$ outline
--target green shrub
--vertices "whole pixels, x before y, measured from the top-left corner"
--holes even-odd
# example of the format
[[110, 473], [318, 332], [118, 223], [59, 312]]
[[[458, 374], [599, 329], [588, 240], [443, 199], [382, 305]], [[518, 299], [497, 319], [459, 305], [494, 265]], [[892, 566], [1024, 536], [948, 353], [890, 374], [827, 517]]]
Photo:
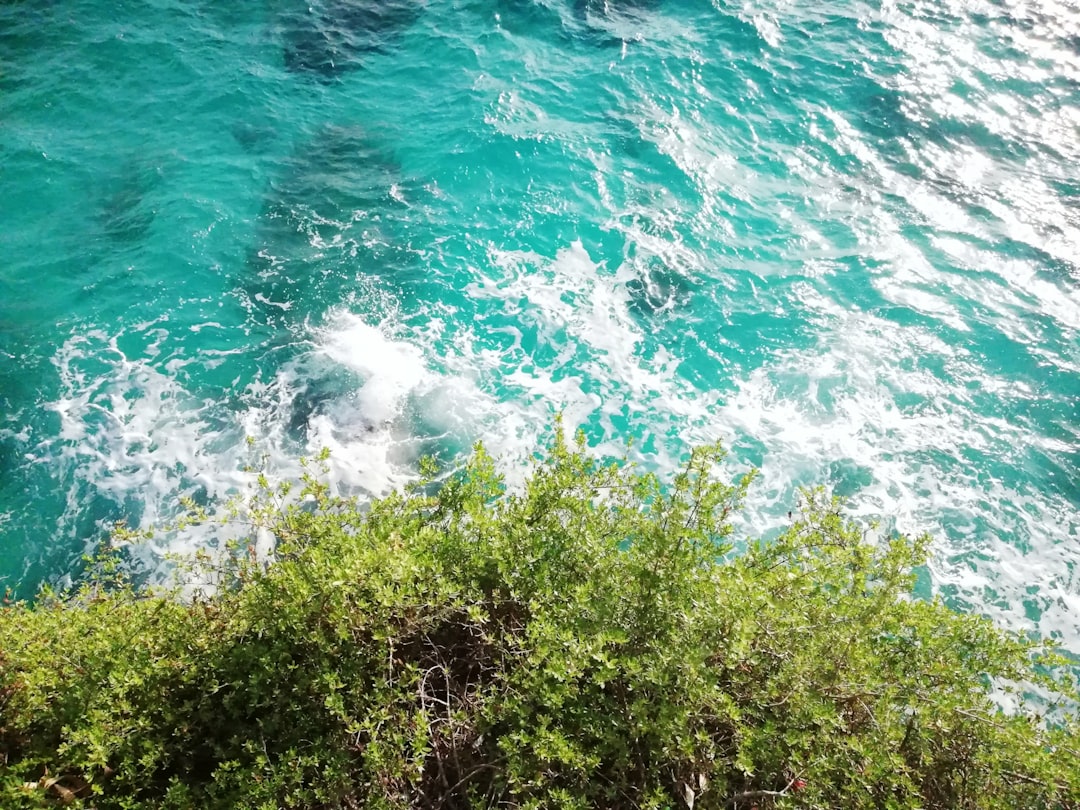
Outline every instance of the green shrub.
[[[868, 543], [835, 503], [811, 492], [783, 535], [732, 553], [731, 520], [753, 476], [730, 485], [715, 479], [720, 447], [702, 448], [668, 486], [628, 464], [602, 464], [559, 433], [521, 492], [508, 492], [480, 447], [459, 475], [369, 505], [336, 498], [312, 475], [297, 499], [269, 484], [231, 519], [244, 525], [237, 555], [208, 569], [219, 579], [215, 592], [187, 598], [132, 586], [113, 561], [71, 594], [44, 592], [36, 602], [0, 609], [0, 807], [68, 805], [99, 808], [709, 807], [714, 808], [1079, 808], [1080, 788], [1076, 691], [1069, 672], [1044, 644], [995, 629], [985, 620], [911, 598], [912, 569], [925, 561], [927, 538]], [[278, 540], [271, 563], [247, 547], [261, 530]], [[1014, 688], [1020, 711], [1004, 714], [992, 694]], [[1035, 689], [1047, 722], [1022, 700]]]

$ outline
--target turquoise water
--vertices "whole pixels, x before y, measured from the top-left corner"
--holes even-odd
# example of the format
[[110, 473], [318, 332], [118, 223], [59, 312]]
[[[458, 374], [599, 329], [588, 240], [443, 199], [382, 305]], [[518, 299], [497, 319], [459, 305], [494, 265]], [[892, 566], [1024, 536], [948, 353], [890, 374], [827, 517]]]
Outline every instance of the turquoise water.
[[[745, 517], [753, 532], [781, 526], [801, 484], [823, 483], [851, 499], [854, 513], [903, 530], [935, 533], [935, 557], [923, 581], [955, 604], [1080, 643], [1080, 9], [1065, 2], [829, 2], [668, 0], [274, 0], [129, 2], [10, 0], [0, 9], [0, 581], [22, 589], [78, 572], [78, 559], [116, 519], [147, 526], [172, 514], [179, 494], [212, 502], [247, 484], [245, 465], [261, 459], [278, 475], [296, 475], [296, 456], [328, 445], [338, 488], [379, 494], [410, 479], [423, 453], [451, 461], [482, 437], [515, 477], [560, 410], [604, 449], [634, 435], [643, 461], [671, 471], [694, 442], [724, 437], [736, 469], [759, 464], [763, 473]], [[183, 535], [148, 543], [145, 559], [210, 540]]]

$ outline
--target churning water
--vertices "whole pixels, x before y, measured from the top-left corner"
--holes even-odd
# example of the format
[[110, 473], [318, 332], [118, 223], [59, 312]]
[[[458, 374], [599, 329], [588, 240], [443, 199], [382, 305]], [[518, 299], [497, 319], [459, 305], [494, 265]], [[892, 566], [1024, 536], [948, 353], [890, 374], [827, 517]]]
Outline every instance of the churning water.
[[546, 436], [557, 410], [607, 450], [631, 436], [650, 467], [670, 472], [696, 442], [724, 437], [737, 467], [762, 467], [746, 519], [756, 533], [782, 525], [800, 484], [822, 483], [851, 499], [854, 514], [937, 536], [934, 560], [920, 581], [953, 603], [1080, 644], [1080, 9], [1073, 0], [821, 0], [242, 0], [6, 1], [0, 16], [0, 579], [23, 590], [78, 569], [78, 557], [117, 519], [147, 526], [172, 514], [179, 494], [211, 502], [245, 485], [244, 465], [265, 457], [272, 472], [293, 476], [298, 455], [329, 446], [336, 486], [379, 494], [410, 479], [423, 453], [451, 462], [481, 437], [513, 472]]

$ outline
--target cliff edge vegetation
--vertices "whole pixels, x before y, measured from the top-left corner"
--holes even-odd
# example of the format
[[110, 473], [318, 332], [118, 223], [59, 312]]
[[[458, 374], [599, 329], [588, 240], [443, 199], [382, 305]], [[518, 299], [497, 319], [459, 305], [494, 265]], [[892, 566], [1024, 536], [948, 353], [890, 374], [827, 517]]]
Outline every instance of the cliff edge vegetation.
[[[783, 533], [768, 542], [734, 538], [732, 521], [753, 476], [729, 483], [719, 477], [720, 447], [700, 448], [675, 480], [665, 483], [627, 463], [602, 463], [561, 431], [522, 489], [508, 492], [481, 447], [457, 474], [369, 504], [333, 496], [318, 474], [306, 476], [300, 492], [262, 480], [258, 493], [227, 515], [239, 538], [231, 553], [200, 561], [198, 574], [216, 585], [193, 595], [133, 585], [115, 555], [106, 555], [80, 587], [0, 608], [0, 807], [171, 808], [847, 808], [851, 810], [1080, 808], [1080, 726], [1072, 672], [1046, 643], [997, 629], [984, 619], [912, 597], [913, 571], [927, 557], [927, 538], [884, 537], [872, 542], [822, 493], [808, 492]], [[255, 537], [268, 532], [277, 540], [270, 560], [255, 551]]]

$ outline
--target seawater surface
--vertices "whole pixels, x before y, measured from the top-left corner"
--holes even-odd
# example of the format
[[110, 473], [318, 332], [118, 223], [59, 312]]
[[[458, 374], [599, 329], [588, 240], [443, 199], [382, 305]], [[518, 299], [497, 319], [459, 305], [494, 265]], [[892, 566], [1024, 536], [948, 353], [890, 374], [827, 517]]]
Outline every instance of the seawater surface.
[[[147, 0], [136, 2], [9, 0], [0, 6], [0, 581], [28, 594], [38, 583], [79, 573], [79, 558], [115, 520], [149, 526], [172, 515], [182, 494], [210, 504], [245, 486], [251, 462], [292, 477], [300, 455], [329, 446], [336, 487], [376, 495], [408, 481], [425, 453], [453, 464], [479, 438], [517, 475], [560, 411], [606, 452], [631, 435], [646, 465], [670, 473], [698, 441], [725, 439], [735, 468], [762, 467], [745, 519], [752, 533], [782, 526], [800, 485], [820, 483], [851, 499], [852, 513], [903, 530], [933, 532], [936, 553], [920, 584], [962, 607], [1080, 644], [1080, 6], [1068, 1], [512, 0]], [[147, 546], [150, 556], [206, 538], [170, 537]]]

